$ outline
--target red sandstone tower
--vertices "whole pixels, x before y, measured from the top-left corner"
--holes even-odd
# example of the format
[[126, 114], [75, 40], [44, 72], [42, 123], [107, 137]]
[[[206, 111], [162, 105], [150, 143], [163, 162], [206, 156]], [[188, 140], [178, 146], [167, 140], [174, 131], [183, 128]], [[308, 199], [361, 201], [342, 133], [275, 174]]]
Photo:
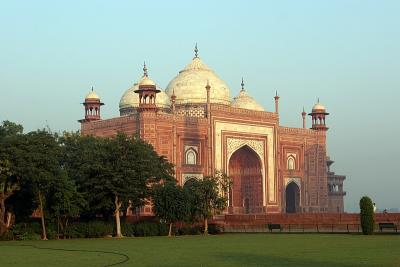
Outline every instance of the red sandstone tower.
[[330, 114], [326, 112], [326, 108], [321, 104], [320, 103], [318, 98], [318, 103], [314, 105], [314, 106], [311, 113], [309, 114], [312, 118], [312, 127], [311, 129], [319, 131], [326, 131], [329, 129], [326, 125], [326, 116], [328, 116]]
[[155, 82], [151, 80], [148, 76], [147, 68], [144, 62], [143, 72], [144, 70], [144, 75], [139, 83], [138, 90], [134, 91], [139, 95], [139, 105], [138, 109], [139, 117], [139, 129], [140, 137], [156, 147], [156, 120], [157, 110], [156, 101], [157, 93], [161, 92], [156, 87]]
[[93, 87], [92, 86], [92, 90], [86, 95], [85, 100], [82, 104], [84, 105], [85, 109], [85, 118], [78, 121], [81, 122], [88, 122], [92, 121], [101, 120], [100, 109], [101, 106], [105, 104], [100, 101], [100, 97], [93, 91]]

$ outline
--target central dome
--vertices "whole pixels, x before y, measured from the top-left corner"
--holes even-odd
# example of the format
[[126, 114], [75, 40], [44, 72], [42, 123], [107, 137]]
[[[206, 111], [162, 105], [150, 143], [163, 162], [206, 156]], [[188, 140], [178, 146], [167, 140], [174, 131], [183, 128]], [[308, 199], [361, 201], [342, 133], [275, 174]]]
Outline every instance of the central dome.
[[168, 85], [165, 92], [171, 97], [174, 93], [176, 97], [176, 104], [198, 104], [207, 102], [207, 93], [205, 87], [208, 81], [211, 87], [210, 94], [210, 102], [221, 104], [230, 105], [230, 91], [226, 83], [222, 80], [205, 64], [201, 60], [196, 54], [192, 61], [182, 70], [179, 73]]

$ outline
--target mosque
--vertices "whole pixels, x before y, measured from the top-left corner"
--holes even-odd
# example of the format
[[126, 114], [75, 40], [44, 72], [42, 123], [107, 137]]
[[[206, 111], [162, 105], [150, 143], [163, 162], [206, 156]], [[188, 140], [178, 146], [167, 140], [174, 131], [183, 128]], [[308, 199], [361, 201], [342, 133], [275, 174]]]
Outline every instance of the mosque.
[[[194, 58], [170, 81], [165, 90], [161, 88], [149, 77], [146, 64], [143, 69], [143, 76], [127, 90], [123, 93], [119, 105], [120, 117], [102, 120], [100, 113], [102, 103], [99, 96], [92, 90], [84, 99], [85, 117], [80, 120], [82, 134], [109, 137], [113, 136], [120, 132], [130, 135], [136, 134], [151, 144], [158, 153], [164, 156], [175, 165], [175, 173], [178, 183], [182, 185], [192, 179], [200, 179], [204, 176], [213, 174], [217, 171], [225, 172], [233, 181], [233, 185], [226, 214], [306, 213], [344, 213], [344, 196], [343, 183], [345, 176], [335, 174], [330, 169], [333, 162], [327, 155], [326, 134], [328, 130], [326, 120], [329, 114], [324, 106], [320, 103], [315, 104], [309, 114], [312, 124], [310, 130], [306, 126], [306, 111], [302, 111], [303, 128], [281, 127], [279, 119], [279, 95], [274, 96], [275, 111], [267, 111], [248, 93], [242, 78], [241, 89], [238, 95], [232, 99], [229, 88], [225, 82], [200, 59], [196, 45]], [[136, 211], [142, 215], [151, 214], [151, 206], [146, 206]]]

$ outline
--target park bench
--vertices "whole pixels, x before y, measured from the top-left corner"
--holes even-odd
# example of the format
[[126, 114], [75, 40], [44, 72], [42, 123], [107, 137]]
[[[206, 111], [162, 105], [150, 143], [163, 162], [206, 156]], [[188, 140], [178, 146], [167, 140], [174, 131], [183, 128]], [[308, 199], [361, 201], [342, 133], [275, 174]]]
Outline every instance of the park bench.
[[383, 229], [394, 229], [397, 233], [397, 228], [396, 224], [392, 223], [379, 223], [379, 228], [381, 233]]
[[267, 226], [270, 232], [272, 232], [272, 230], [276, 229], [280, 229], [278, 230], [282, 231], [282, 228], [280, 224], [268, 224]]

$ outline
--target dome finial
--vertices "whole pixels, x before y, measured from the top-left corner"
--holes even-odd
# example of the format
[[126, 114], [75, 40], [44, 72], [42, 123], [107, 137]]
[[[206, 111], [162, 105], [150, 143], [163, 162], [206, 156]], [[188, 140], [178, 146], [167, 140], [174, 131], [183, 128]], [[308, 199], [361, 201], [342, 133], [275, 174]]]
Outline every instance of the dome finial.
[[317, 103], [320, 103], [320, 98], [318, 96]]
[[195, 58], [198, 58], [198, 51], [197, 42], [196, 42], [194, 51], [195, 53]]
[[242, 76], [241, 87], [241, 91], [244, 91], [245, 90], [244, 87], [245, 84], [244, 83], [243, 77]]
[[91, 89], [92, 93], [94, 91], [93, 87], [92, 85]]
[[146, 77], [148, 77], [148, 70], [145, 62], [144, 60], [143, 72], [144, 72], [143, 76]]

